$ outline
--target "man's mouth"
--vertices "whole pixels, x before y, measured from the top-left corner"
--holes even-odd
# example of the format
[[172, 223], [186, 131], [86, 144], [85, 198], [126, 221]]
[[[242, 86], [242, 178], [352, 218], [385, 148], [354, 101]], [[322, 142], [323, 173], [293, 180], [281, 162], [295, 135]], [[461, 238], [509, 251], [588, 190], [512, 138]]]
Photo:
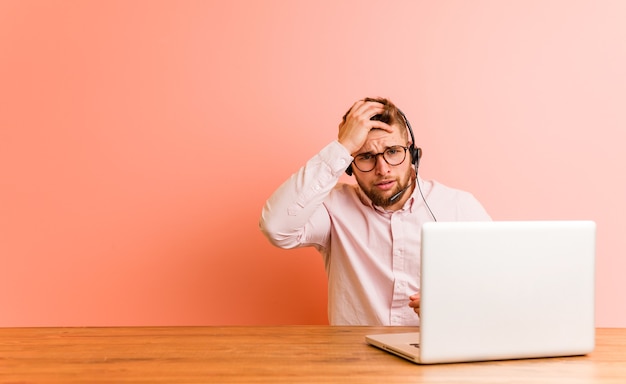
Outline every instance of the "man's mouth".
[[375, 184], [376, 187], [382, 190], [387, 190], [392, 189], [396, 182], [395, 180], [384, 180]]

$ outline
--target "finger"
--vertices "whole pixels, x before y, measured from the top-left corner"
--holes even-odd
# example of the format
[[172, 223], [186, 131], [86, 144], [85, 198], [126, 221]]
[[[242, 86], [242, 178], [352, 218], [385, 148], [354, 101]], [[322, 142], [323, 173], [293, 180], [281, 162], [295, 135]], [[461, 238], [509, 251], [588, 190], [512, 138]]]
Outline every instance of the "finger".
[[359, 100], [353, 104], [348, 114], [350, 116], [365, 119], [363, 120], [368, 120], [372, 117], [383, 112], [385, 107], [380, 103], [371, 101]]
[[388, 124], [380, 121], [374, 120], [372, 120], [370, 124], [371, 124], [370, 127], [380, 129], [385, 131], [391, 133], [393, 132], [393, 128]]
[[362, 103], [358, 111], [363, 118], [367, 120], [371, 120], [375, 116], [384, 112], [384, 105], [377, 102], [370, 101]]
[[360, 100], [356, 102], [355, 102], [347, 113], [346, 118], [347, 119], [354, 116], [358, 115], [362, 109], [362, 107], [365, 103], [365, 101], [364, 100]]
[[392, 127], [388, 124], [378, 120], [370, 120], [375, 116], [384, 113], [385, 107], [384, 105], [378, 102], [373, 101], [369, 101], [365, 102], [364, 101], [357, 106], [355, 103], [354, 112], [352, 117], [359, 120], [364, 123], [367, 123], [370, 129], [375, 128], [381, 129], [391, 133], [393, 131]]
[[419, 314], [420, 310], [420, 306], [419, 303], [415, 303], [413, 302], [409, 305], [412, 309], [413, 307], [414, 312]]

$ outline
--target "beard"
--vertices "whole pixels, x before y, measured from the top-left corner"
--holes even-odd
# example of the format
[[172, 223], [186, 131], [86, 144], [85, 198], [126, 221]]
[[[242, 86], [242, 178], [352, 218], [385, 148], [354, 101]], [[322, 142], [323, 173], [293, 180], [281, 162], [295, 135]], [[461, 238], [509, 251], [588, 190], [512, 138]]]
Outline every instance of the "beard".
[[398, 202], [397, 198], [392, 201], [390, 199], [404, 189], [407, 193], [409, 184], [412, 182], [411, 174], [413, 169], [409, 168], [404, 183], [398, 178], [394, 179], [397, 182], [396, 187], [389, 191], [385, 191], [384, 194], [378, 191], [372, 185], [372, 187], [364, 185], [361, 181], [357, 179], [357, 182], [361, 189], [372, 202], [373, 204], [382, 208], [386, 208]]

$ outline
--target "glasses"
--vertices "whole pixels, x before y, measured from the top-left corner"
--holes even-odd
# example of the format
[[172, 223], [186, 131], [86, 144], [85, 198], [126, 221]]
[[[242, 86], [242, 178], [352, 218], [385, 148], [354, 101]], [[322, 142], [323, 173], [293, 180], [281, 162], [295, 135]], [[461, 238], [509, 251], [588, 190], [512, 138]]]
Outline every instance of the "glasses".
[[405, 160], [406, 156], [407, 147], [401, 146], [393, 146], [386, 149], [384, 152], [375, 154], [371, 153], [365, 153], [355, 156], [353, 162], [357, 169], [358, 169], [362, 172], [370, 172], [375, 168], [378, 156], [382, 155], [384, 160], [391, 166], [396, 166], [400, 164]]

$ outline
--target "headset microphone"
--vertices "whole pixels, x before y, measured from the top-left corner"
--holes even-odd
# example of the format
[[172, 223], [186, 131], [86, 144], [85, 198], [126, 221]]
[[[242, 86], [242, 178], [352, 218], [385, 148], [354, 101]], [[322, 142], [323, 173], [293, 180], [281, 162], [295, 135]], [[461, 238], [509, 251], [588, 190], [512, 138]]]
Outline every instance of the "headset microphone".
[[404, 188], [389, 198], [389, 202], [393, 202], [403, 195], [405, 191], [406, 191], [411, 187], [412, 181], [411, 179], [411, 182]]

